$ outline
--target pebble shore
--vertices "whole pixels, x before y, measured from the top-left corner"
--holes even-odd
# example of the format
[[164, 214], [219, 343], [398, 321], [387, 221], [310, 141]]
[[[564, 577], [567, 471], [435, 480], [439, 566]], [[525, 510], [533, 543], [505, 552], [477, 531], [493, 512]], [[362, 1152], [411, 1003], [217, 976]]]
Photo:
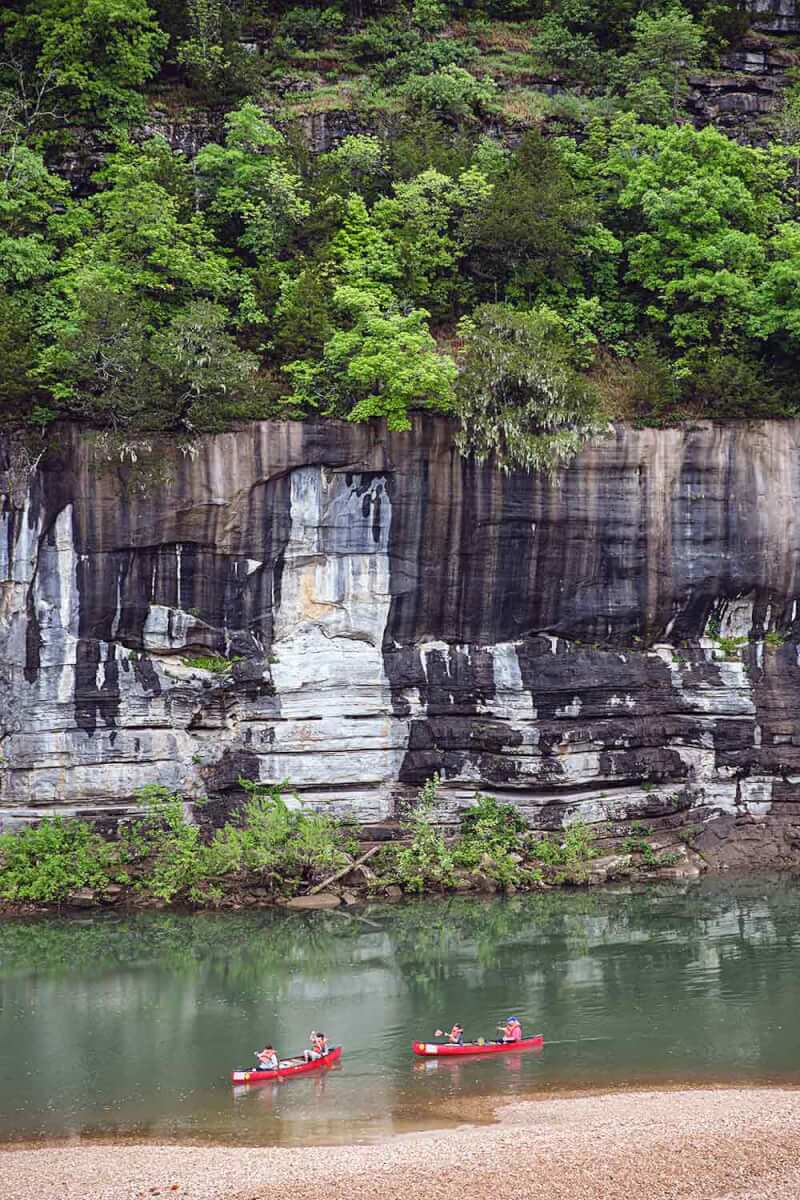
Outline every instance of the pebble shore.
[[626, 1092], [498, 1103], [495, 1124], [400, 1136], [379, 1144], [298, 1149], [77, 1143], [0, 1151], [0, 1195], [6, 1200], [152, 1200], [157, 1196], [196, 1200], [411, 1200], [796, 1200], [800, 1195], [800, 1089], [766, 1087]]

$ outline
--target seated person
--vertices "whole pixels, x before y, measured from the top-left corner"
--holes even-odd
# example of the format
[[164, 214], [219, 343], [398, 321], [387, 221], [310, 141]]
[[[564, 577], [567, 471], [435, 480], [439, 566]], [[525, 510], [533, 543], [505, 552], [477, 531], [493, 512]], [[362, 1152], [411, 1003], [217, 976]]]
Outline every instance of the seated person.
[[310, 1035], [311, 1049], [304, 1052], [304, 1058], [308, 1061], [312, 1061], [320, 1058], [328, 1053], [328, 1048], [327, 1039], [323, 1033], [312, 1031]]
[[459, 1023], [455, 1023], [449, 1032], [446, 1036], [441, 1029], [435, 1030], [435, 1036], [440, 1037], [447, 1036], [448, 1044], [463, 1045], [464, 1043], [463, 1027]]
[[501, 1039], [502, 1043], [514, 1043], [522, 1040], [522, 1032], [520, 1023], [516, 1017], [512, 1016], [507, 1018], [503, 1031], [503, 1035]]
[[278, 1056], [271, 1044], [267, 1044], [262, 1051], [256, 1052], [256, 1057], [259, 1063], [258, 1070], [277, 1070], [279, 1063]]

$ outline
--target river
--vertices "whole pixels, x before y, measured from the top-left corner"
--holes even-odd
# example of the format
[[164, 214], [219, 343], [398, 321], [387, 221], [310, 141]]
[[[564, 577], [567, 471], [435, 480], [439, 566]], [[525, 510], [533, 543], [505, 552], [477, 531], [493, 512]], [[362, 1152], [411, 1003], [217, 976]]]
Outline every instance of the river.
[[[559, 892], [484, 901], [470, 897], [369, 905], [353, 910], [302, 914], [273, 911], [192, 916], [163, 913], [10, 921], [0, 924], [0, 1140], [76, 1137], [293, 1145], [358, 1141], [475, 1118], [481, 1097], [653, 1084], [800, 1082], [800, 886], [788, 880], [708, 878], [686, 885]], [[461, 1020], [468, 1036], [492, 1035], [497, 1022], [512, 1012], [522, 1020], [524, 1033], [545, 1033], [544, 1052], [449, 1062], [413, 1059], [411, 1039], [431, 1036], [436, 1025]], [[230, 1069], [251, 1064], [253, 1051], [270, 1039], [283, 1055], [302, 1048], [312, 1027], [346, 1048], [340, 1068], [281, 1083], [234, 1089], [227, 1080]]]

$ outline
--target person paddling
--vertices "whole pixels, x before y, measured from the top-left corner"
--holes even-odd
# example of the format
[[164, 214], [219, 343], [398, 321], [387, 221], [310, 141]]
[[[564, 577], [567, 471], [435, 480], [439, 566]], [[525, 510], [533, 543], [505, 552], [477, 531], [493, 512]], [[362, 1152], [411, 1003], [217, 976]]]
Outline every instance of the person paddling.
[[522, 1032], [521, 1025], [518, 1019], [513, 1016], [509, 1016], [506, 1021], [503, 1027], [503, 1035], [501, 1039], [503, 1043], [513, 1044], [522, 1040]]
[[441, 1029], [435, 1030], [435, 1036], [440, 1037], [447, 1036], [449, 1044], [464, 1045], [463, 1027], [459, 1023], [455, 1023], [452, 1027], [448, 1034], [445, 1035]]
[[259, 1063], [259, 1070], [278, 1070], [279, 1060], [276, 1052], [271, 1044], [267, 1044], [264, 1049], [255, 1053]]

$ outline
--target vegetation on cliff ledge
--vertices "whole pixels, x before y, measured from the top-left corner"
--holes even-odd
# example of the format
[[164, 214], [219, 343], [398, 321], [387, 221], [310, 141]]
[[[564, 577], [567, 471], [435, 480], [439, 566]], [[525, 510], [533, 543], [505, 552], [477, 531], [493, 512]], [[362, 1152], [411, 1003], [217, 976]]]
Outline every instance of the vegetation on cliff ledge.
[[554, 835], [529, 830], [516, 808], [480, 794], [462, 816], [455, 834], [435, 822], [439, 780], [435, 775], [424, 787], [394, 840], [363, 853], [346, 825], [306, 807], [282, 785], [270, 786], [239, 780], [246, 795], [240, 809], [217, 828], [206, 827], [189, 818], [183, 797], [154, 784], [139, 793], [142, 816], [120, 824], [113, 838], [106, 838], [84, 821], [51, 816], [21, 832], [0, 835], [0, 907], [16, 911], [45, 906], [93, 907], [102, 904], [169, 904], [208, 907], [282, 903], [327, 888], [323, 901], [330, 901], [332, 884], [350, 901], [367, 896], [459, 892], [509, 893], [555, 885], [582, 885], [622, 875], [673, 865], [676, 854], [653, 847], [643, 826], [633, 825], [620, 854], [593, 870], [596, 832], [579, 820]]
[[[800, 347], [799, 99], [791, 83], [782, 120], [736, 139], [687, 120], [689, 76], [709, 69], [749, 25], [746, 10], [730, 0], [638, 5], [592, 0], [364, 0], [327, 4], [213, 0], [10, 0], [0, 16], [0, 418], [42, 430], [57, 417], [83, 418], [129, 438], [158, 429], [190, 436], [248, 417], [322, 415], [358, 421], [378, 416], [402, 430], [415, 408], [457, 415], [461, 449], [506, 465], [548, 466], [568, 455], [609, 416], [660, 423], [703, 414], [727, 419], [798, 412]], [[318, 117], [337, 127], [322, 154], [308, 138]], [[787, 38], [781, 50], [789, 67], [795, 51]]]

